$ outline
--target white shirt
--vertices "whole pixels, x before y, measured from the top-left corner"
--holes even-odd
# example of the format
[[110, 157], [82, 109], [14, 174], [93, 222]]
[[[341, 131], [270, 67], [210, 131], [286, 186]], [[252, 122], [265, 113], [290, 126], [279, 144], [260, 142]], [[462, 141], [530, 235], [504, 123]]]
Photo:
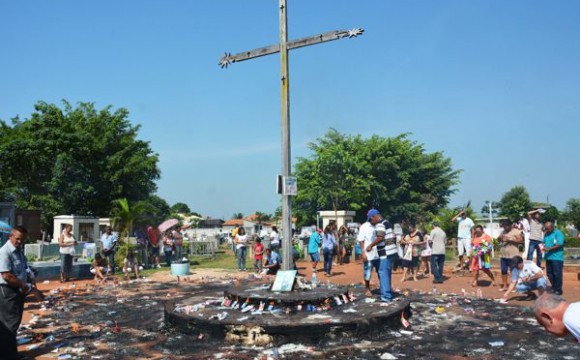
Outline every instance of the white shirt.
[[512, 272], [512, 281], [516, 281], [521, 284], [523, 280], [531, 277], [542, 271], [540, 267], [537, 266], [535, 262], [527, 260], [523, 261], [523, 266], [522, 270], [514, 268]]
[[368, 221], [360, 226], [359, 232], [357, 236], [357, 242], [364, 242], [362, 251], [365, 251], [366, 256], [368, 261], [374, 260], [379, 258], [376, 246], [371, 249], [371, 251], [366, 251], [366, 247], [372, 243], [376, 237], [375, 226], [370, 223]]
[[247, 235], [236, 235], [237, 242], [236, 247], [236, 249], [240, 249], [241, 248], [246, 247], [247, 243]]
[[530, 231], [530, 226], [529, 221], [525, 218], [523, 218], [520, 222], [523, 228], [523, 230], [525, 233], [529, 233]]
[[280, 240], [279, 239], [279, 235], [276, 231], [272, 231], [270, 234], [271, 241], [269, 242], [272, 244], [279, 244]]
[[568, 307], [566, 311], [563, 316], [563, 322], [565, 326], [568, 330], [576, 339], [576, 341], [580, 342], [580, 301], [575, 303], [571, 303]]
[[458, 233], [457, 237], [461, 239], [471, 239], [471, 230], [474, 225], [473, 220], [468, 217], [462, 218], [464, 217], [459, 217], [458, 219], [457, 217], [458, 227]]

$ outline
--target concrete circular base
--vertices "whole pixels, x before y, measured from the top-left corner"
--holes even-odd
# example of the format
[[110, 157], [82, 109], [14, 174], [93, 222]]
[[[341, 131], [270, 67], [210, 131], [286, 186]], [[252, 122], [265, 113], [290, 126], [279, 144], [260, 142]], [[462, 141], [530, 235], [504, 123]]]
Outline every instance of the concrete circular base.
[[207, 286], [193, 292], [191, 297], [178, 301], [168, 301], [165, 305], [165, 322], [182, 332], [204, 338], [223, 339], [248, 345], [280, 344], [287, 342], [319, 343], [323, 339], [332, 340], [358, 338], [362, 335], [380, 334], [386, 329], [392, 329], [401, 326], [401, 316], [409, 317], [410, 313], [410, 301], [405, 298], [396, 298], [392, 303], [381, 303], [376, 296], [369, 298], [365, 297], [362, 289], [331, 286], [321, 286], [311, 291], [297, 291], [286, 293], [272, 293], [265, 289], [266, 284], [253, 281], [241, 281], [234, 284], [224, 291], [224, 286]]

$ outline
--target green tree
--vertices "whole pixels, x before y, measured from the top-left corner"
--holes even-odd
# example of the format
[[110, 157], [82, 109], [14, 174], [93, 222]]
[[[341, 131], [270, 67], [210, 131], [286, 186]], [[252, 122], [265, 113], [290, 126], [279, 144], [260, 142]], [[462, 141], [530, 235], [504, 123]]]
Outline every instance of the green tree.
[[121, 238], [126, 238], [132, 235], [134, 226], [145, 224], [149, 218], [147, 214], [152, 212], [149, 204], [142, 201], [136, 202], [130, 205], [128, 199], [125, 198], [114, 201], [115, 205], [113, 208], [112, 217], [112, 226], [121, 233]]
[[263, 212], [257, 211], [255, 213], [255, 220], [258, 224], [260, 230], [262, 227], [262, 223], [268, 221], [270, 221], [272, 218], [273, 217], [269, 214]]
[[39, 209], [43, 211], [43, 225], [51, 229], [53, 216], [61, 214], [77, 214], [103, 216], [110, 213], [113, 199], [125, 198], [132, 202], [146, 198], [157, 189], [155, 182], [159, 177], [158, 157], [151, 149], [148, 142], [136, 139], [140, 127], [131, 125], [128, 119], [129, 112], [123, 108], [113, 111], [110, 106], [100, 110], [96, 109], [93, 103], [81, 103], [75, 108], [64, 100], [62, 109], [53, 104], [38, 102], [30, 118], [22, 121], [17, 117], [13, 119], [10, 125], [0, 120], [0, 186], [4, 197], [14, 198], [18, 207], [26, 209]]
[[149, 197], [142, 201], [147, 203], [148, 212], [148, 218], [152, 225], [158, 225], [166, 219], [171, 217], [171, 209], [169, 205], [165, 200], [160, 197], [156, 195], [152, 195]]
[[497, 202], [493, 201], [485, 201], [485, 203], [481, 210], [481, 214], [486, 217], [489, 217], [490, 207], [489, 209], [491, 203], [491, 212], [493, 217], [496, 217], [499, 213], [499, 205]]
[[431, 218], [448, 203], [448, 199], [458, 181], [459, 171], [452, 169], [451, 161], [439, 152], [427, 153], [423, 147], [408, 138], [408, 133], [392, 138], [387, 138], [375, 135], [367, 139], [357, 136], [344, 135], [332, 129], [324, 136], [308, 146], [313, 153], [310, 158], [299, 158], [295, 168], [295, 173], [298, 178], [299, 190], [294, 202], [294, 208], [301, 225], [315, 222], [316, 211], [328, 209], [354, 210], [358, 212], [358, 219], [363, 221], [366, 208], [376, 207], [382, 210], [386, 217], [393, 221], [408, 219], [418, 222], [423, 222]]
[[237, 213], [235, 213], [232, 215], [232, 219], [243, 219], [244, 216], [243, 213], [239, 212]]
[[171, 207], [171, 211], [174, 213], [190, 215], [191, 211], [188, 205], [184, 203], [180, 202], [178, 202]]
[[580, 229], [580, 198], [572, 198], [567, 201], [565, 210], [564, 211], [564, 219], [569, 222], [573, 223], [576, 229]]
[[522, 215], [527, 213], [531, 207], [532, 203], [528, 192], [524, 186], [515, 186], [505, 193], [503, 195], [501, 199], [498, 204], [500, 211], [500, 215], [507, 217], [511, 221], [515, 222], [515, 221], [519, 220]]
[[560, 218], [560, 211], [554, 206], [550, 206], [545, 209], [546, 211], [542, 214], [541, 215], [541, 221], [544, 222], [549, 221], [553, 222], [557, 222]]

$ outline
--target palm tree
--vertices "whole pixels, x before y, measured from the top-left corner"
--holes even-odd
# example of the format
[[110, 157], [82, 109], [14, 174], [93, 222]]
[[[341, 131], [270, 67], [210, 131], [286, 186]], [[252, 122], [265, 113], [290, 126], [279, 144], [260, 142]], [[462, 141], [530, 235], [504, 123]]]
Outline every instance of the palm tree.
[[133, 233], [133, 226], [140, 223], [148, 218], [147, 214], [151, 212], [150, 206], [147, 202], [138, 201], [131, 205], [126, 198], [124, 198], [115, 200], [115, 206], [113, 210], [112, 223], [113, 227], [119, 230], [122, 236], [126, 239]]
[[262, 228], [262, 223], [271, 220], [271, 215], [262, 212], [256, 211], [255, 214], [255, 220], [258, 224], [259, 228], [260, 231]]

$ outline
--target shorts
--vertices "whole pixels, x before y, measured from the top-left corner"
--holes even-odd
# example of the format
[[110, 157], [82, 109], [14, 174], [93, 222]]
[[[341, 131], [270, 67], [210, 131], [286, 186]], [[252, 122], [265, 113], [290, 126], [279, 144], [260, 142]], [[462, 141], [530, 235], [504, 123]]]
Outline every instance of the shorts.
[[405, 268], [418, 268], [419, 260], [419, 256], [414, 256], [413, 255], [412, 260], [407, 260], [403, 259], [402, 262], [402, 267]]
[[150, 252], [151, 256], [159, 256], [159, 247], [152, 247], [151, 249], [150, 247]]
[[472, 247], [471, 246], [471, 239], [459, 238], [457, 242], [458, 250], [458, 255], [461, 256], [465, 255], [470, 256]]
[[517, 292], [522, 293], [528, 292], [532, 290], [538, 289], [540, 288], [545, 290], [547, 287], [547, 283], [546, 278], [542, 277], [533, 282], [527, 283], [521, 283], [517, 284], [516, 288]]
[[508, 273], [508, 268], [510, 271], [511, 272], [513, 268], [512, 263], [512, 259], [510, 258], [500, 258], [501, 272], [502, 275], [507, 275]]
[[379, 258], [372, 260], [363, 262], [363, 276], [365, 281], [370, 281], [372, 273], [372, 269], [374, 268], [378, 275], [379, 272], [380, 260]]
[[[101, 273], [106, 274], [108, 272], [108, 268], [106, 267], [101, 267]], [[93, 267], [91, 267], [90, 270], [91, 274], [96, 274], [96, 269]]]
[[314, 253], [309, 253], [309, 254], [311, 258], [312, 262], [318, 262], [320, 261], [320, 257], [318, 252]]

